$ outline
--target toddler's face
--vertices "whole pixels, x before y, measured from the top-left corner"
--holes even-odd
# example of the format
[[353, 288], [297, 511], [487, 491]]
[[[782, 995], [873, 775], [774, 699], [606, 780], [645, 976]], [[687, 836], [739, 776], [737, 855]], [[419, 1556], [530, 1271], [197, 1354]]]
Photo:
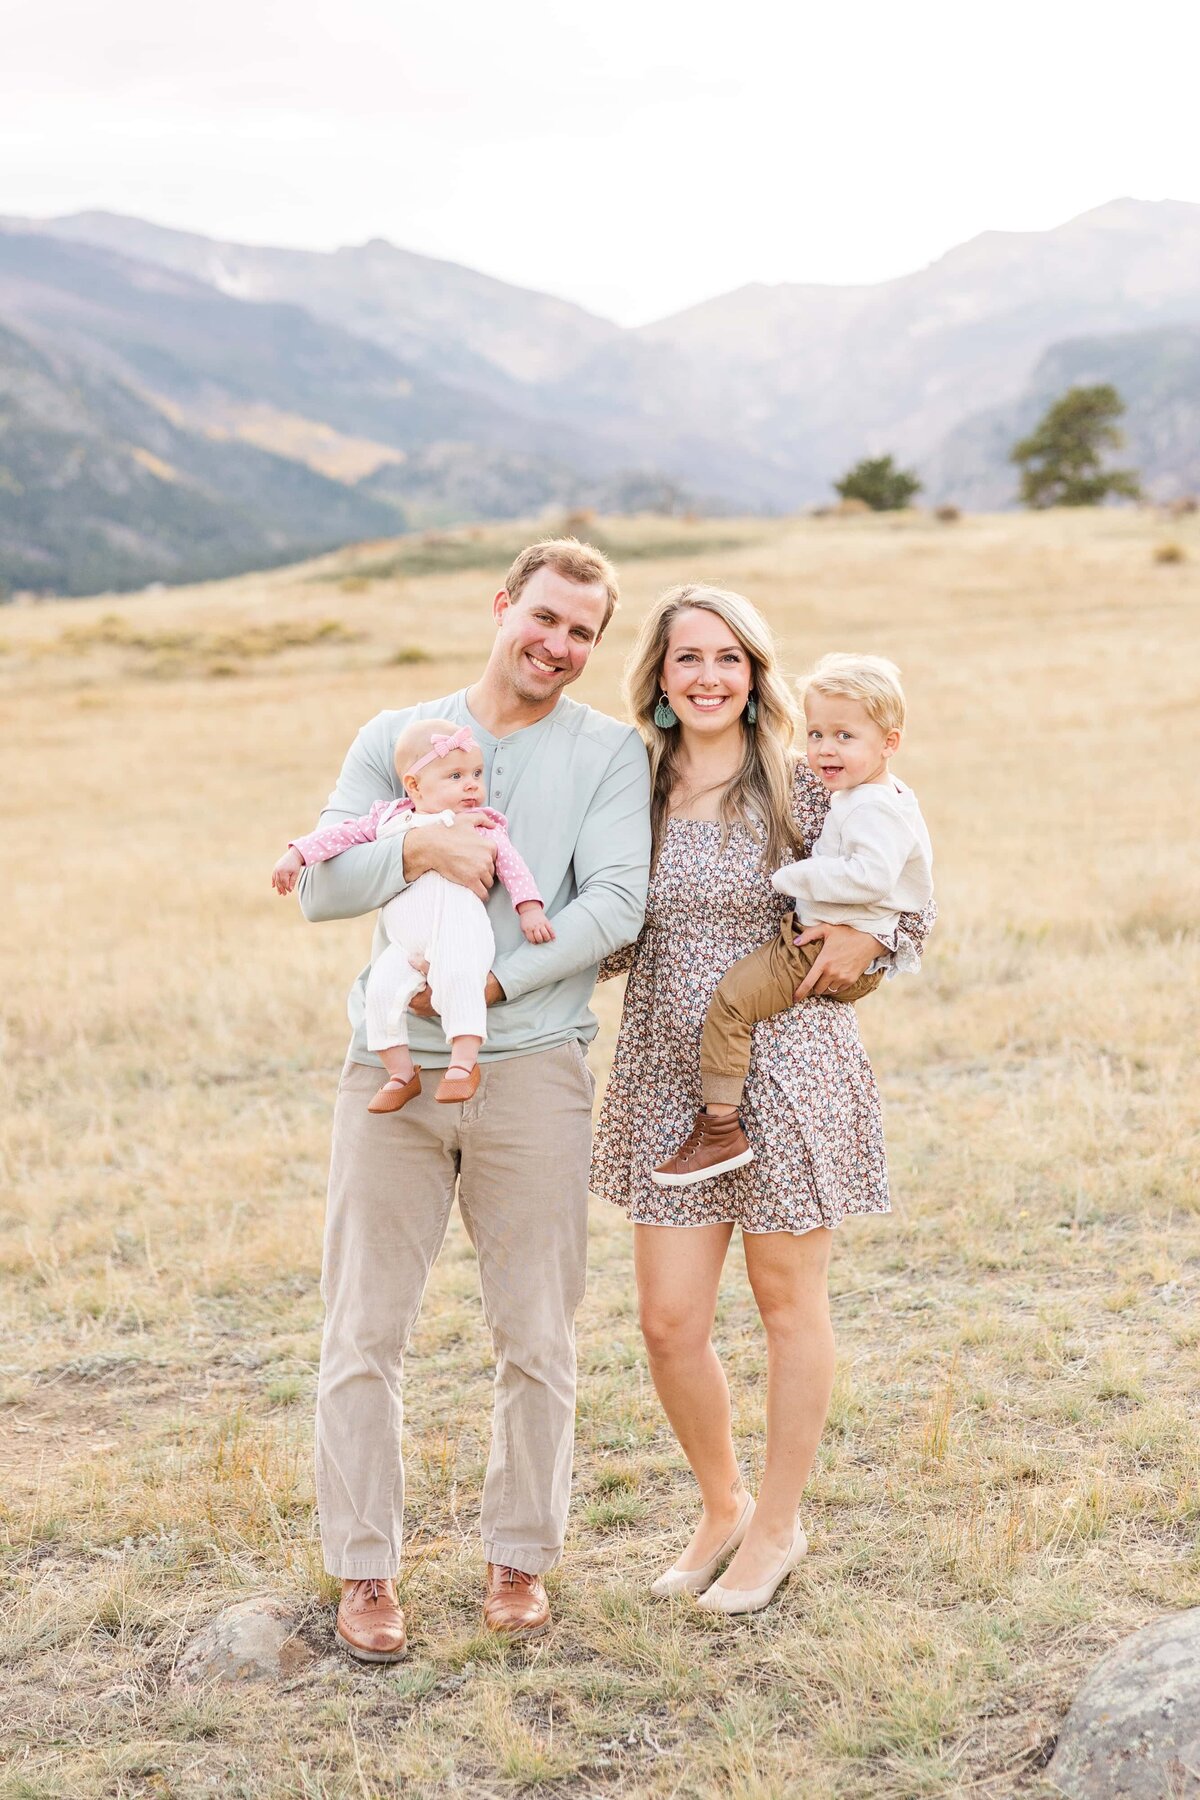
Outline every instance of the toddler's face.
[[870, 717], [862, 703], [850, 698], [810, 692], [805, 697], [808, 763], [829, 791], [849, 790], [866, 782], [885, 780], [888, 760], [900, 744], [900, 731], [884, 732]]
[[428, 764], [405, 783], [406, 790], [419, 811], [432, 814], [446, 810], [458, 811], [476, 809], [484, 804], [486, 794], [482, 753], [476, 745], [466, 750], [456, 750]]

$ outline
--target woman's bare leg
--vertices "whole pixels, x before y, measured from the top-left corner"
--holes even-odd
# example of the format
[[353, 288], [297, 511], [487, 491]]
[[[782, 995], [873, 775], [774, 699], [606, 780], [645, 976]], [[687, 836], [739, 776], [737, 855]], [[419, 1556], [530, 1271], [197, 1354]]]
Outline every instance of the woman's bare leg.
[[695, 1228], [640, 1225], [634, 1226], [634, 1256], [641, 1326], [656, 1391], [700, 1488], [702, 1515], [691, 1539], [676, 1564], [683, 1569], [699, 1568], [712, 1558], [738, 1519], [746, 1497], [733, 1445], [729, 1393], [725, 1375], [711, 1340], [720, 1276], [732, 1230], [729, 1223]]
[[835, 1358], [827, 1283], [833, 1233], [822, 1228], [797, 1236], [785, 1232], [743, 1236], [748, 1276], [767, 1335], [767, 1452], [755, 1514], [745, 1540], [721, 1580], [726, 1588], [753, 1588], [763, 1584], [779, 1566], [791, 1542], [796, 1513], [817, 1453], [831, 1398]]

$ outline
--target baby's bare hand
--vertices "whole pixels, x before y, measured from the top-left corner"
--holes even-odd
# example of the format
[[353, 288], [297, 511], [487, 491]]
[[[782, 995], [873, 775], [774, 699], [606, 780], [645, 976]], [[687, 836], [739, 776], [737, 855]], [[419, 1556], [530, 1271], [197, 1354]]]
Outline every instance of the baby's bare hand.
[[299, 874], [304, 866], [303, 858], [296, 849], [290, 848], [277, 862], [272, 872], [272, 885], [276, 892], [285, 897], [293, 891]]
[[554, 940], [555, 934], [542, 906], [533, 904], [523, 904], [518, 910], [523, 933], [527, 941], [532, 944], [548, 943]]

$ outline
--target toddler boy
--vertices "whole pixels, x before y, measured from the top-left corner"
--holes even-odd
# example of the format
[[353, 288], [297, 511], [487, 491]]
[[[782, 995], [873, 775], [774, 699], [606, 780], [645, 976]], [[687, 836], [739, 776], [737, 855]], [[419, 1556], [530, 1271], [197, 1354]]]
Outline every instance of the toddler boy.
[[[922, 911], [932, 896], [930, 839], [914, 794], [891, 774], [888, 765], [901, 742], [906, 706], [896, 666], [881, 657], [838, 654], [825, 657], [802, 685], [809, 765], [830, 794], [830, 812], [808, 858], [782, 867], [771, 879], [776, 889], [796, 899], [796, 908], [784, 917], [778, 937], [732, 965], [721, 980], [709, 1008], [701, 1041], [702, 1106], [691, 1135], [676, 1153], [652, 1173], [652, 1180], [661, 1187], [687, 1186], [749, 1163], [754, 1155], [737, 1113], [749, 1067], [753, 1024], [789, 1009], [822, 944], [797, 944], [797, 930], [819, 924], [846, 924], [883, 939], [895, 930], [901, 912]], [[829, 998], [852, 1003], [873, 990], [884, 977], [887, 959], [882, 955], [850, 988]]]

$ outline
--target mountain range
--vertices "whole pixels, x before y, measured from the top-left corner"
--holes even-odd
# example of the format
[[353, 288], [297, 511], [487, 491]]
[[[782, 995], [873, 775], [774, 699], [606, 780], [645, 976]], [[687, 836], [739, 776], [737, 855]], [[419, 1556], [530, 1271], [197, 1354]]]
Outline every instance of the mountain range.
[[750, 285], [640, 329], [623, 329], [570, 303], [378, 241], [329, 253], [235, 245], [109, 213], [0, 221], [0, 584], [68, 592], [224, 574], [403, 529], [580, 504], [605, 509], [792, 510], [829, 497], [831, 481], [859, 456], [889, 451], [920, 472], [928, 499], [991, 507], [1011, 503], [1015, 485], [1007, 451], [1051, 397], [1076, 380], [1113, 380], [1128, 403], [1126, 463], [1138, 467], [1149, 490], [1165, 499], [1200, 486], [1200, 205], [1119, 199], [1046, 232], [985, 232], [917, 272], [871, 286]]

